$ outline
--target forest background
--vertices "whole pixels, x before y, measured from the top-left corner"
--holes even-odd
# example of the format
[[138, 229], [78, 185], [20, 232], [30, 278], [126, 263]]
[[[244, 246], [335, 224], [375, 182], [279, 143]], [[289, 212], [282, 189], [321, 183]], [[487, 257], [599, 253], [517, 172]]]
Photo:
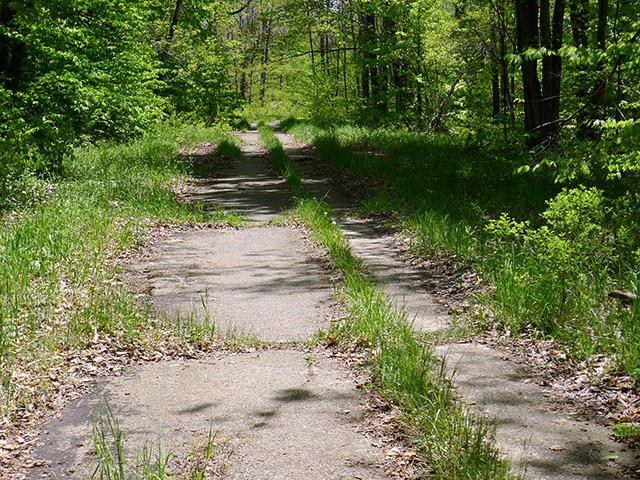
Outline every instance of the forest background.
[[[383, 187], [363, 201], [359, 213], [377, 215], [408, 233], [415, 255], [454, 259], [454, 273], [475, 270], [487, 286], [479, 296], [481, 308], [470, 308], [473, 328], [554, 339], [572, 362], [603, 365], [603, 354], [609, 371], [640, 380], [640, 307], [634, 299], [640, 285], [640, 26], [638, 1], [588, 0], [323, 0], [248, 0], [244, 2], [189, 0], [0, 0], [0, 214], [3, 218], [0, 347], [5, 364], [16, 357], [16, 341], [23, 329], [15, 322], [34, 306], [29, 294], [16, 291], [15, 278], [37, 279], [60, 264], [54, 253], [54, 226], [42, 235], [44, 244], [26, 259], [14, 226], [22, 224], [64, 183], [88, 176], [87, 150], [112, 149], [140, 138], [176, 135], [187, 124], [245, 127], [248, 119], [277, 118], [297, 137], [314, 144], [318, 155], [335, 167], [380, 180]], [[113, 181], [106, 173], [114, 156], [100, 162], [100, 173], [91, 182]], [[12, 247], [22, 259], [11, 259]]]

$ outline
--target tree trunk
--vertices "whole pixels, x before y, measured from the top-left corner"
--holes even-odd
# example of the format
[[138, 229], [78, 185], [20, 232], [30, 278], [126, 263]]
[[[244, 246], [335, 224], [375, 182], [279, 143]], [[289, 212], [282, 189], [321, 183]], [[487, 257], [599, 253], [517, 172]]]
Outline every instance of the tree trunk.
[[498, 117], [501, 112], [500, 77], [498, 67], [499, 66], [494, 63], [493, 62], [491, 72], [492, 96], [492, 115], [494, 119]]
[[[592, 97], [593, 104], [599, 106], [597, 114], [602, 117], [606, 117], [606, 95], [608, 82], [602, 71], [604, 66], [600, 63], [597, 68], [599, 76], [600, 77], [596, 83]], [[597, 48], [603, 52], [606, 50], [606, 38], [609, 4], [609, 0], [598, 0], [598, 14], [597, 37]]]
[[[559, 115], [562, 63], [562, 56], [554, 54], [543, 56], [542, 65], [542, 135], [547, 139], [553, 138], [557, 133], [559, 126], [558, 121]], [[565, 7], [564, 0], [556, 0], [553, 11], [553, 18], [550, 20], [549, 0], [541, 0], [541, 34], [543, 46], [555, 53], [562, 47], [563, 20]]]
[[264, 106], [264, 99], [266, 87], [267, 73], [267, 66], [269, 59], [269, 54], [271, 39], [273, 16], [273, 10], [271, 9], [268, 21], [267, 20], [263, 21], [263, 28], [266, 33], [266, 37], [264, 45], [263, 55], [262, 62], [261, 83], [260, 92], [260, 103]]
[[525, 131], [528, 135], [527, 145], [531, 147], [552, 141], [558, 130], [562, 64], [561, 57], [555, 54], [562, 45], [562, 36], [565, 0], [556, 0], [551, 18], [550, 0], [540, 0], [540, 4], [535, 0], [516, 0], [517, 39], [520, 55], [530, 48], [547, 47], [542, 62], [542, 84], [538, 76], [538, 64], [536, 59], [523, 57], [521, 66], [525, 106]]
[[[525, 132], [532, 136], [526, 141], [529, 146], [537, 144], [535, 136], [537, 127], [542, 124], [541, 107], [540, 109], [541, 90], [537, 72], [537, 60], [522, 58], [521, 70], [523, 83], [524, 104], [525, 112]], [[522, 54], [529, 48], [534, 46], [538, 36], [538, 6], [536, 0], [516, 0], [517, 41], [519, 53]]]
[[375, 42], [375, 16], [372, 14], [364, 14], [362, 17], [361, 45], [362, 57], [362, 97], [367, 100], [376, 95], [379, 89], [378, 86], [377, 69], [376, 67], [377, 59], [376, 55], [372, 52]]
[[161, 52], [161, 58], [163, 63], [166, 64], [168, 59], [170, 50], [175, 36], [175, 30], [177, 26], [179, 19], [180, 9], [181, 11], [182, 0], [176, 0], [174, 11], [172, 17], [169, 28], [169, 31], [166, 39], [165, 44]]
[[589, 12], [589, 0], [569, 0], [569, 12], [573, 37], [575, 46], [583, 47], [587, 48], [588, 44], [587, 28]]

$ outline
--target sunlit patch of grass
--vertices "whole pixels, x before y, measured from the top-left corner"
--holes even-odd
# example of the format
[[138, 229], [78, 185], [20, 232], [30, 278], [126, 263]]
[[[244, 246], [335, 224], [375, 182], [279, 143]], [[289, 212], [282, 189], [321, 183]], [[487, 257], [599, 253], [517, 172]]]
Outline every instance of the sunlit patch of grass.
[[208, 212], [208, 221], [215, 224], [220, 224], [227, 225], [233, 227], [240, 227], [246, 224], [245, 220], [244, 215], [238, 213], [234, 210], [227, 210], [222, 206], [216, 206], [216, 208]]
[[215, 151], [216, 155], [224, 157], [236, 158], [240, 158], [241, 154], [241, 151], [237, 144], [231, 139], [223, 139], [217, 146]]
[[301, 171], [289, 158], [284, 151], [280, 142], [274, 134], [271, 128], [263, 124], [258, 127], [261, 139], [268, 151], [272, 161], [273, 169], [285, 179], [289, 185], [295, 198], [304, 198], [308, 194], [301, 185]]

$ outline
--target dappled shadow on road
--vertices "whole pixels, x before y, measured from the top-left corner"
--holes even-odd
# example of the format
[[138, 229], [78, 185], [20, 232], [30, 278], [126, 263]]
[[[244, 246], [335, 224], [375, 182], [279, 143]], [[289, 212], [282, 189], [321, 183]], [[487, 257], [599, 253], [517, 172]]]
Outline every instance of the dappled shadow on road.
[[302, 401], [312, 399], [317, 396], [310, 391], [306, 389], [292, 388], [294, 389], [287, 389], [279, 391], [277, 397], [276, 395], [275, 400], [279, 402], [286, 403], [296, 401]]
[[309, 245], [305, 244], [301, 233], [288, 227], [271, 226], [231, 230], [201, 230], [176, 234], [159, 246], [156, 255], [136, 267], [146, 276], [153, 303], [161, 311], [169, 316], [214, 322], [219, 333], [236, 330], [251, 334], [261, 340], [272, 341], [284, 341], [299, 340], [311, 335], [329, 322], [328, 313], [333, 302], [331, 283], [321, 262]]
[[179, 414], [190, 414], [199, 413], [204, 411], [208, 409], [212, 409], [215, 405], [214, 403], [210, 402], [205, 402], [203, 403], [197, 404], [191, 407], [183, 409], [182, 409], [176, 412]]
[[281, 215], [284, 210], [291, 206], [291, 192], [285, 181], [273, 172], [267, 154], [259, 145], [259, 139], [256, 132], [247, 132], [239, 135], [244, 142], [241, 149], [242, 158], [236, 159], [216, 157], [208, 147], [201, 150], [196, 148], [184, 153], [204, 174], [193, 183], [192, 187], [182, 195], [183, 200], [203, 205], [205, 209], [212, 210], [223, 208], [228, 211], [234, 211], [244, 216], [248, 222], [263, 223], [275, 216]]

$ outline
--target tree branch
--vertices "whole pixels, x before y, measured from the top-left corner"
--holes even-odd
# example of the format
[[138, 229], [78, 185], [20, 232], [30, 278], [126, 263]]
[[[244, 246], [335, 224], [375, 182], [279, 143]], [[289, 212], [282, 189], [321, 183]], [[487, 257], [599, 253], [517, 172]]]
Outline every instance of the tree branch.
[[248, 0], [247, 3], [237, 9], [233, 11], [227, 12], [227, 15], [232, 16], [236, 15], [241, 13], [250, 6], [251, 2], [251, 0]]
[[471, 68], [473, 64], [469, 63], [462, 69], [452, 84], [448, 92], [446, 97], [443, 102], [439, 105], [437, 113], [435, 114], [429, 122], [425, 133], [431, 132], [434, 128], [438, 126], [443, 116], [445, 107], [446, 107], [454, 93], [457, 85], [463, 77], [466, 72]]

